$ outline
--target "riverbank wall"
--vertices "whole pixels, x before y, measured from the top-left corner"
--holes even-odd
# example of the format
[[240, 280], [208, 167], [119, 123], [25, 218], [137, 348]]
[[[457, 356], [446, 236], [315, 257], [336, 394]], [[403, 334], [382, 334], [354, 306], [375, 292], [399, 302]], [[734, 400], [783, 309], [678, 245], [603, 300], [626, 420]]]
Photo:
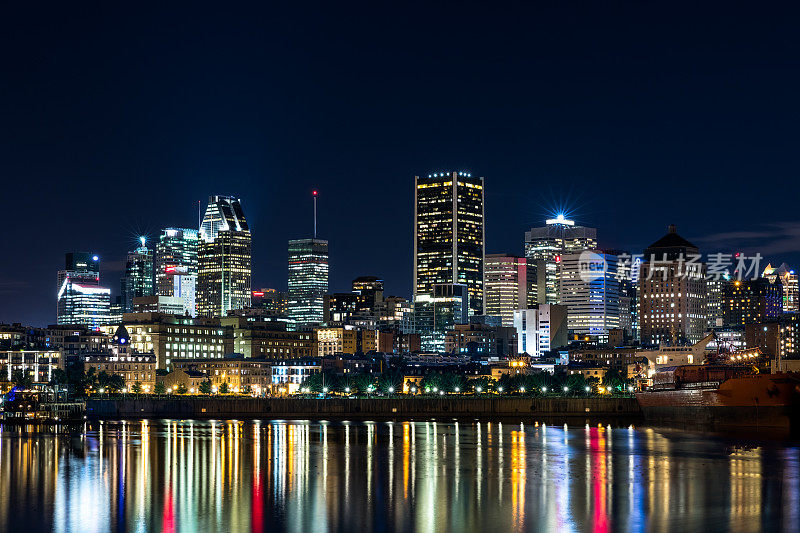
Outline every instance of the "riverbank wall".
[[641, 411], [635, 397], [550, 398], [546, 397], [481, 398], [477, 397], [449, 398], [255, 398], [209, 397], [179, 398], [169, 397], [136, 397], [116, 399], [92, 399], [87, 402], [87, 417], [95, 419], [128, 418], [355, 418], [401, 418], [468, 417], [478, 418], [517, 417], [641, 417]]

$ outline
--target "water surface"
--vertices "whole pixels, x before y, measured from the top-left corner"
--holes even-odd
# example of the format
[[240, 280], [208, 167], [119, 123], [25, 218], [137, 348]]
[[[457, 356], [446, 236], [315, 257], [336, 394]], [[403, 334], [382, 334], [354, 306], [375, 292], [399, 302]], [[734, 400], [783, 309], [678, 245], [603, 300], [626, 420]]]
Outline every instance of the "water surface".
[[467, 421], [389, 422], [249, 421], [175, 421], [153, 420], [99, 423], [71, 434], [4, 426], [0, 431], [0, 531], [279, 531], [653, 531], [721, 531], [796, 530], [800, 521], [800, 451], [796, 445], [770, 441], [746, 445], [740, 440], [634, 427], [575, 426]]

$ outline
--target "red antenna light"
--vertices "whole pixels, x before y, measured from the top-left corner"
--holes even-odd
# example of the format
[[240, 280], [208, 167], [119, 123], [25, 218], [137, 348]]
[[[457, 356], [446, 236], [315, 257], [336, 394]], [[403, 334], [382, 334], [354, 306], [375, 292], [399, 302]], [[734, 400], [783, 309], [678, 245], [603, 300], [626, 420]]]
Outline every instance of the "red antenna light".
[[316, 190], [315, 190], [312, 192], [313, 196], [317, 196], [318, 195], [318, 191]]

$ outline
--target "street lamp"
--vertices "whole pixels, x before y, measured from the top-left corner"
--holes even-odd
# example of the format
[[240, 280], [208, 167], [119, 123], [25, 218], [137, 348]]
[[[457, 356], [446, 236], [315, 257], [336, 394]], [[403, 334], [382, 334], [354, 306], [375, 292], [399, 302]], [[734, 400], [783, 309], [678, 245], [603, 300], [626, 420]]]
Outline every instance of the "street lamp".
[[588, 394], [590, 391], [591, 390], [589, 386], [586, 386], [585, 389], [586, 393]]
[[525, 387], [520, 387], [520, 392], [524, 393], [525, 391]]
[[322, 393], [327, 393], [328, 391], [328, 387], [323, 387], [322, 391], [324, 392]]
[[478, 386], [477, 388], [476, 386], [476, 392], [480, 393], [481, 391], [482, 393], [482, 387]]
[[503, 392], [503, 387], [498, 387], [498, 392], [501, 393]]
[[439, 392], [440, 396], [443, 395], [444, 395], [444, 391], [443, 390]]
[[391, 393], [395, 392], [393, 391], [395, 390], [393, 386], [391, 386], [388, 388], [388, 392]]
[[457, 393], [460, 392], [460, 387], [455, 387], [454, 391]]
[[629, 384], [628, 389], [628, 391], [631, 392], [633, 392], [634, 389], [632, 385], [631, 387]]
[[568, 386], [564, 386], [563, 389], [565, 393], [568, 393], [569, 389], [569, 387]]
[[416, 393], [417, 392], [417, 388], [416, 387], [412, 387], [411, 390], [412, 393]]
[[542, 389], [541, 389], [543, 393], [546, 393], [547, 391], [547, 387], [542, 387]]
[[345, 390], [346, 393], [350, 393], [351, 390], [350, 387], [346, 387]]

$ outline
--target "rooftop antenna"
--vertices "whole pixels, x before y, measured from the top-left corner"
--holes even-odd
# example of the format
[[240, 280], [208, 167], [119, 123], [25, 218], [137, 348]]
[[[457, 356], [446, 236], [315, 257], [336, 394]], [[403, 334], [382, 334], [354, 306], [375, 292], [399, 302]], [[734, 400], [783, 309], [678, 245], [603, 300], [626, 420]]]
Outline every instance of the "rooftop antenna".
[[313, 237], [315, 240], [317, 236], [317, 201], [318, 191], [314, 189], [312, 193], [313, 199], [314, 220], [314, 224]]
[[198, 230], [200, 229], [202, 224], [201, 205], [201, 200], [198, 200]]

